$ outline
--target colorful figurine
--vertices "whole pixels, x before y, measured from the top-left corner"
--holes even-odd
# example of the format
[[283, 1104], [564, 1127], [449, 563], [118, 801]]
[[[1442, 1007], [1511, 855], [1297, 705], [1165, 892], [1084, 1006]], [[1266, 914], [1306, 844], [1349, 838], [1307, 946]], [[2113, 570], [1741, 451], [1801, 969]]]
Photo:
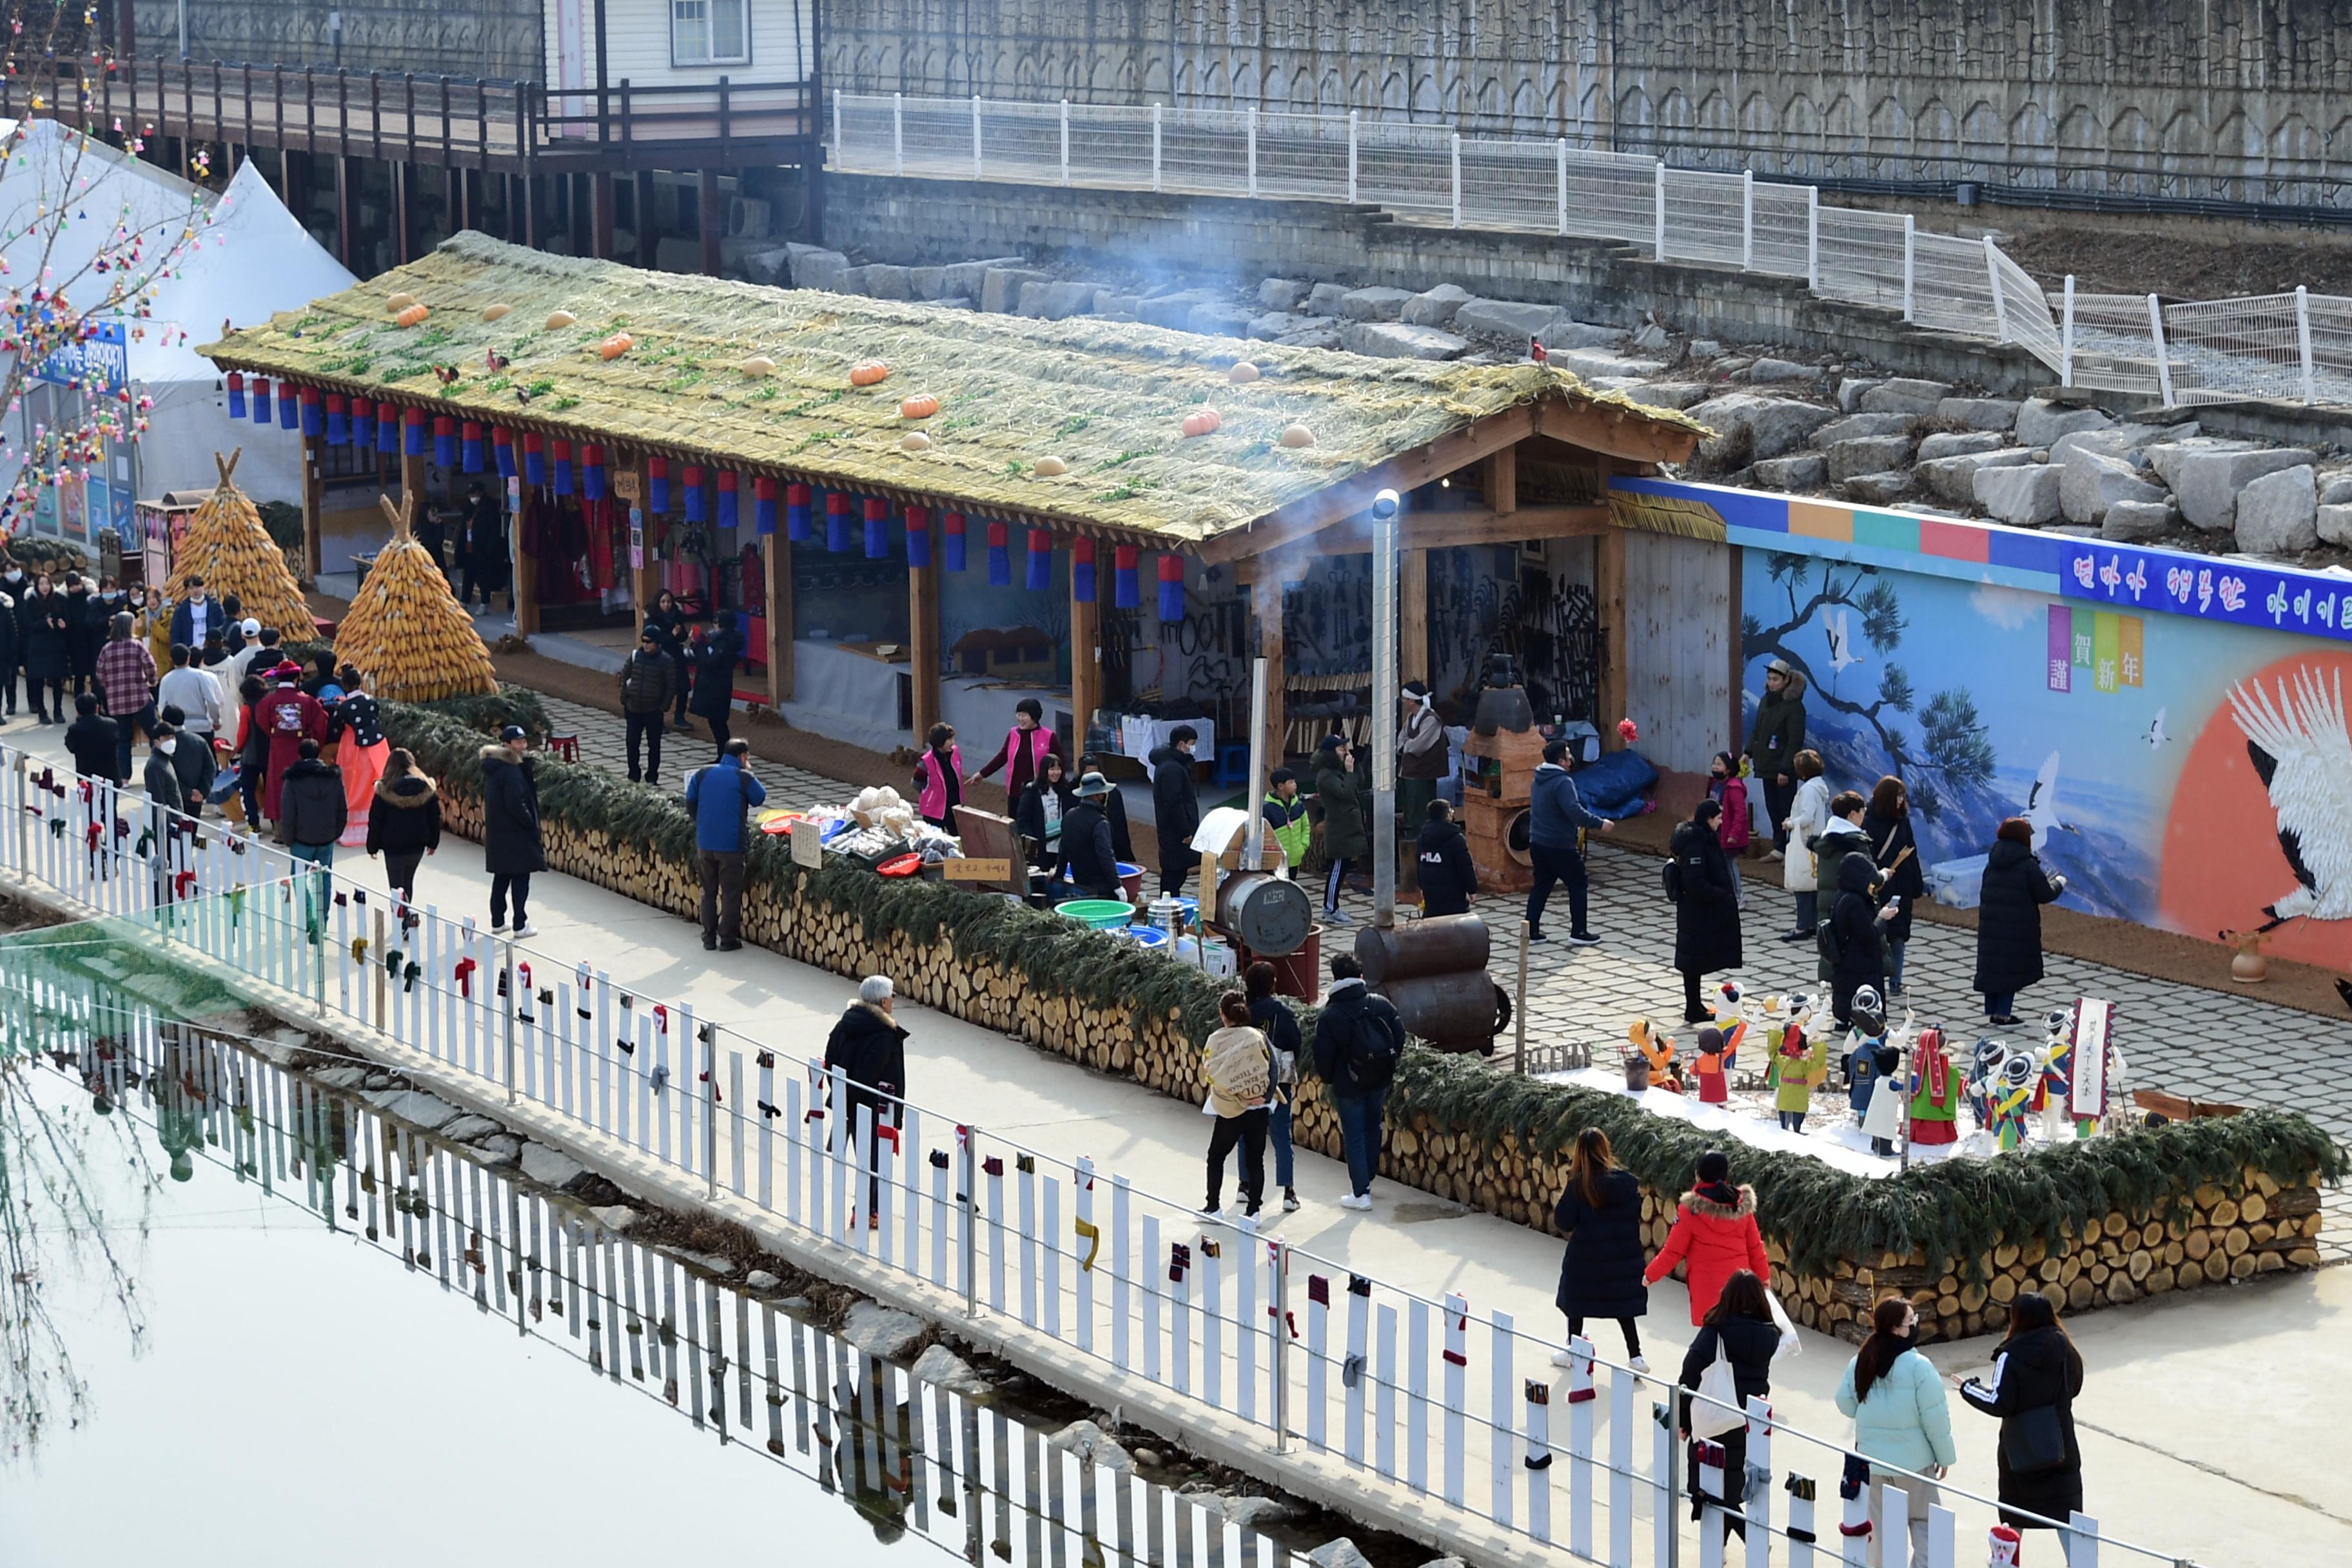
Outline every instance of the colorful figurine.
[[1849, 1109], [1871, 1134], [1873, 1152], [1888, 1156], [1895, 1152], [1889, 1132], [1872, 1130], [1874, 1103], [1880, 1087], [1900, 1064], [1900, 1049], [1887, 1040], [1888, 1027], [1882, 1001], [1876, 988], [1865, 985], [1854, 992], [1850, 1009], [1853, 1026], [1844, 1060], [1849, 1084]]
[[1941, 1031], [1932, 1027], [1920, 1032], [1915, 1047], [1911, 1077], [1910, 1138], [1913, 1144], [1943, 1145], [1957, 1142], [1960, 1084], [1953, 1070]]
[[1680, 1093], [1685, 1089], [1675, 1067], [1676, 1058], [1674, 1040], [1651, 1019], [1637, 1019], [1629, 1026], [1628, 1038], [1649, 1063], [1648, 1087]]
[[1827, 1035], [1812, 1030], [1811, 1008], [1804, 1008], [1768, 1035], [1771, 1057], [1767, 1075], [1781, 1128], [1801, 1133], [1815, 1090], [1827, 1083]]
[[1723, 1031], [1711, 1025], [1700, 1027], [1696, 1038], [1696, 1056], [1692, 1067], [1697, 1081], [1698, 1099], [1704, 1104], [1724, 1104], [1728, 1102], [1728, 1079], [1729, 1054]]
[[1722, 1034], [1723, 1069], [1727, 1076], [1736, 1068], [1738, 1048], [1744, 1040], [1748, 1026], [1745, 1014], [1743, 990], [1737, 980], [1727, 980], [1719, 985], [1717, 997], [1710, 1004], [1713, 1024]]

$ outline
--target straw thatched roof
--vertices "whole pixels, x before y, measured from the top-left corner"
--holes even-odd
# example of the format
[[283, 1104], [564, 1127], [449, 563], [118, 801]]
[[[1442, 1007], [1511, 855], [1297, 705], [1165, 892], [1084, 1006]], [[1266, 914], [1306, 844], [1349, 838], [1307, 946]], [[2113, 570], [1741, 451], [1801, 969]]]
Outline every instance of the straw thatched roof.
[[[1540, 406], [1597, 411], [1686, 444], [1701, 429], [1683, 416], [1590, 390], [1570, 374], [1532, 363], [1475, 366], [1386, 360], [1205, 337], [1129, 323], [1036, 320], [663, 273], [533, 251], [466, 232], [422, 259], [202, 350], [219, 364], [368, 396], [393, 395], [438, 412], [849, 489], [1171, 543], [1192, 543], [1249, 523], [1498, 414]], [[385, 301], [410, 294], [431, 312], [418, 327], [395, 327]], [[1180, 422], [1205, 403], [1223, 416], [1215, 434], [1186, 439]], [[852, 388], [850, 368], [871, 360], [891, 367], [879, 386]], [[936, 395], [942, 406], [928, 420], [901, 417], [902, 397]], [[1231, 385], [1226, 373], [1245, 358], [1265, 373], [1255, 384]], [[600, 359], [599, 344], [619, 331], [635, 340], [619, 358]], [[1283, 447], [1278, 437], [1294, 422], [1313, 432], [1312, 447]], [[1049, 456], [1067, 464], [1066, 475], [1041, 478], [1036, 465]], [[741, 368], [753, 356], [773, 361], [773, 374], [757, 378]], [[929, 448], [908, 451], [901, 437], [919, 428]], [[457, 384], [444, 387], [434, 366], [456, 366]], [[557, 310], [577, 317], [571, 326], [546, 326]], [[496, 304], [510, 307], [495, 323], [481, 319]]]

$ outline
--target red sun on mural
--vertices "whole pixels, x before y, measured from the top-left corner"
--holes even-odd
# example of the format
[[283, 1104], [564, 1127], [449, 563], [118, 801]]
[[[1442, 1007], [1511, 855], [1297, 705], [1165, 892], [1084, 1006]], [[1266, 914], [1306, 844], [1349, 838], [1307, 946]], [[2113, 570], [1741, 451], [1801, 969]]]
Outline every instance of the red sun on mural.
[[2343, 969], [2352, 966], [2352, 731], [2347, 731], [2347, 689], [2352, 681], [2352, 655], [2301, 653], [2277, 660], [2233, 685], [2198, 733], [2181, 770], [2168, 818], [2160, 881], [2160, 910], [2165, 926], [2203, 937], [2271, 928], [2264, 947], [2271, 955]]

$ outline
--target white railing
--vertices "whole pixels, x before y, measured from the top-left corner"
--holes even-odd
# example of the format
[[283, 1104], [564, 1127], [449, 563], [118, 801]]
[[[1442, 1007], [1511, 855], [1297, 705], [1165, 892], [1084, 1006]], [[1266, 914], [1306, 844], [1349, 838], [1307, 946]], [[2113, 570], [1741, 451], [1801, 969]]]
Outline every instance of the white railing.
[[[1147, 1380], [1180, 1409], [1191, 1401], [1265, 1429], [1270, 1447], [1373, 1475], [1420, 1502], [1512, 1531], [1532, 1552], [1628, 1568], [1636, 1561], [1726, 1563], [1724, 1509], [1692, 1523], [1672, 1382], [1600, 1361], [1590, 1340], [1562, 1341], [1451, 1291], [1437, 1298], [1376, 1280], [1242, 1221], [1212, 1220], [1080, 1159], [1071, 1163], [934, 1110], [890, 1100], [880, 1129], [818, 1061], [698, 1017], [693, 1004], [635, 994], [588, 963], [565, 959], [290, 859], [285, 851], [0, 747], [0, 868], [113, 919], [91, 942], [168, 952], [189, 973], [373, 1032], [481, 1093], [555, 1114], [581, 1133], [697, 1178], [719, 1209], [738, 1205], [894, 1274], [970, 1314], [1013, 1321], [1096, 1363]], [[1711, 1499], [1746, 1493], [1747, 1565], [1809, 1568], [1828, 1531], [1846, 1449], [1780, 1421], [1761, 1398], [1744, 1410], [1749, 1474], [1701, 1469]], [[127, 981], [123, 997], [100, 997], [21, 962], [0, 965], [0, 1023], [25, 1038], [76, 1008], [167, 1005]], [[1956, 1568], [1960, 1540], [1973, 1561], [1997, 1515], [1995, 1500], [1945, 1483], [1928, 1517], [1929, 1568]], [[2081, 1512], [2058, 1522], [2069, 1568], [2181, 1560], [2113, 1539]], [[1901, 1504], [1886, 1509], [1887, 1562], [1906, 1562]], [[1859, 1522], [1867, 1501], [1846, 1500], [1844, 1521]]]
[[[2020, 346], [2068, 384], [2186, 404], [2261, 398], [2352, 404], [2352, 299], [2304, 294], [2159, 305], [2152, 327], [2141, 295], [2137, 322], [2073, 318], [1987, 236], [1971, 238], [1919, 230], [1912, 216], [1824, 205], [1817, 186], [1676, 167], [1649, 156], [1596, 151], [1565, 137], [1549, 141], [1460, 135], [1441, 125], [1343, 114], [835, 93], [830, 158], [848, 172], [1381, 205], [1409, 220], [1465, 228], [1547, 233], [1635, 244], [1655, 260], [1722, 266], [1802, 279], [1821, 297], [1891, 310], [1927, 329]], [[2283, 300], [2304, 319], [2282, 322]]]

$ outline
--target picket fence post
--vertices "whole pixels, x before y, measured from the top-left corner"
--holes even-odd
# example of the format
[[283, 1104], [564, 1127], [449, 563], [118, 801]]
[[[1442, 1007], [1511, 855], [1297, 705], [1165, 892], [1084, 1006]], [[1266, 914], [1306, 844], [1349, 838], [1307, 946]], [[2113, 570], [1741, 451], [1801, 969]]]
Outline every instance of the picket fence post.
[[2175, 395], [2168, 363], [2161, 304], [2157, 294], [2150, 292], [2147, 298], [2157, 372], [2163, 407], [2175, 407]]

